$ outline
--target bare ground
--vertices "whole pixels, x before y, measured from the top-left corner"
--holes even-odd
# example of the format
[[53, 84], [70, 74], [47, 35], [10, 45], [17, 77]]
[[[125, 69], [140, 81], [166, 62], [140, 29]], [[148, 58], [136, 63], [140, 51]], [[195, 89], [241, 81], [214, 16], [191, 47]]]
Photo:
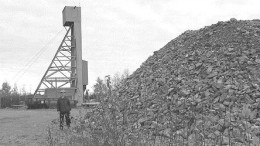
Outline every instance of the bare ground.
[[[34, 110], [4, 109], [0, 109], [0, 146], [4, 145], [2, 146], [9, 145], [7, 146], [13, 145], [17, 146], [18, 145], [35, 146], [48, 145], [47, 140], [48, 134], [47, 129], [48, 131], [48, 125], [50, 125], [53, 120], [58, 119], [58, 113], [55, 109], [39, 110]], [[72, 115], [77, 112], [75, 111], [77, 110], [72, 110]]]

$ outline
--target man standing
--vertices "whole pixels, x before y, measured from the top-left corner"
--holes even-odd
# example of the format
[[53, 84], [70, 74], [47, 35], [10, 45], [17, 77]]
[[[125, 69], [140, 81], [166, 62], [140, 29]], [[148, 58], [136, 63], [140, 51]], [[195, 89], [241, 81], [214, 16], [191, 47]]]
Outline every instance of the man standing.
[[61, 93], [61, 97], [58, 99], [57, 104], [57, 111], [60, 112], [60, 127], [61, 131], [63, 129], [64, 117], [65, 116], [66, 121], [66, 125], [68, 126], [69, 129], [71, 121], [70, 120], [70, 112], [71, 108], [69, 99], [64, 95], [66, 94], [65, 90], [62, 89], [60, 92]]

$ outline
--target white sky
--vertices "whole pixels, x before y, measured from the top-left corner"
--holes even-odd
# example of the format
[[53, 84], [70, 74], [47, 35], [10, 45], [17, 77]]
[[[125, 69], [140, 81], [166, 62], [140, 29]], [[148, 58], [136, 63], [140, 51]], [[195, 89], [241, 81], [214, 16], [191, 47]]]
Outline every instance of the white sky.
[[0, 84], [7, 80], [13, 88], [15, 82], [20, 90], [23, 86], [28, 91], [34, 92], [62, 40], [65, 31], [62, 25], [62, 11], [65, 6], [81, 6], [82, 20], [83, 59], [89, 61], [89, 84], [88, 89], [91, 89], [97, 77], [103, 77], [106, 75], [112, 75], [127, 69], [131, 72], [135, 71], [153, 52], [160, 49], [168, 42], [187, 30], [192, 30], [201, 28], [222, 21], [226, 21], [233, 17], [242, 20], [260, 19], [260, 0], [66, 0], [0, 0], [0, 28], [1, 32], [0, 41]]

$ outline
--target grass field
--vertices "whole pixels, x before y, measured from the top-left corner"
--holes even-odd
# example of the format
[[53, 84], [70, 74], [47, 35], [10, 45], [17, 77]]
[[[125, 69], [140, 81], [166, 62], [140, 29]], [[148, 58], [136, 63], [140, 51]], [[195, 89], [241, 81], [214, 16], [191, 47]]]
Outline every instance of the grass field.
[[[53, 120], [58, 119], [58, 113], [55, 109], [33, 110], [10, 109], [0, 109], [0, 145], [16, 145], [27, 145], [32, 146], [43, 145], [47, 145], [47, 128]], [[76, 113], [76, 109], [72, 110], [72, 116]]]

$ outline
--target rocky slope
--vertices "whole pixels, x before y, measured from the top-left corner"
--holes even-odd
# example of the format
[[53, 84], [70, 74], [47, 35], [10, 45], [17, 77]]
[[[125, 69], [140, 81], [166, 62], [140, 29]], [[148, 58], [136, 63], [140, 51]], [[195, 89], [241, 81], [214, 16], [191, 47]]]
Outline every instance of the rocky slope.
[[124, 104], [121, 104], [121, 111], [127, 114], [123, 118], [124, 123], [132, 133], [141, 131], [150, 136], [159, 136], [170, 140], [193, 141], [194, 145], [209, 144], [255, 144], [259, 143], [260, 125], [260, 118], [258, 118], [258, 109], [260, 98], [260, 20], [243, 21], [239, 21], [234, 18], [226, 22], [221, 22], [193, 31], [187, 31], [171, 41], [165, 46], [157, 51], [144, 62], [126, 81], [126, 82], [119, 92], [120, 99], [124, 99]]

